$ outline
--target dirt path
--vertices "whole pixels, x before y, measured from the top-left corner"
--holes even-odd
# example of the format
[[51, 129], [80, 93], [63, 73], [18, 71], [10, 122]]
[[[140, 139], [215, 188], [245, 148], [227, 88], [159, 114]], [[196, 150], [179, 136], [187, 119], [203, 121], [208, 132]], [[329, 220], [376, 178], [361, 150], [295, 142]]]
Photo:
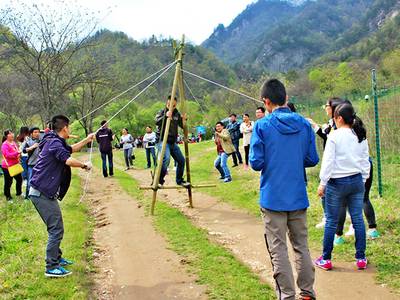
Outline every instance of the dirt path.
[[[188, 208], [186, 203], [187, 199], [187, 191], [179, 190], [159, 190], [159, 200], [166, 201], [178, 208], [191, 219], [194, 224], [208, 231], [210, 236], [219, 243], [230, 249], [235, 256], [246, 264], [264, 280], [273, 284], [271, 265], [266, 250], [263, 237], [263, 225], [261, 219], [234, 208], [227, 204], [219, 201], [209, 195], [194, 191], [194, 209]], [[387, 288], [377, 285], [374, 280], [375, 268], [371, 266], [365, 271], [356, 271], [354, 263], [336, 262], [334, 271], [327, 272], [319, 269], [316, 270], [316, 290], [318, 299], [399, 299], [399, 297], [392, 294]], [[142, 184], [149, 184], [150, 179], [149, 172], [144, 170], [135, 170], [129, 173]], [[312, 251], [312, 258], [317, 257], [319, 253]]]
[[168, 246], [166, 242], [154, 229], [150, 218], [145, 216], [143, 208], [139, 208], [137, 202], [125, 193], [114, 178], [104, 178], [100, 175], [98, 170], [94, 170], [91, 177], [88, 192], [84, 200], [89, 202], [96, 220], [94, 238], [96, 246], [94, 256], [98, 272], [95, 276], [96, 282], [92, 297], [94, 299], [206, 299], [204, 286], [196, 285], [194, 276], [187, 273], [180, 262], [180, 258], [175, 252], [167, 250]]

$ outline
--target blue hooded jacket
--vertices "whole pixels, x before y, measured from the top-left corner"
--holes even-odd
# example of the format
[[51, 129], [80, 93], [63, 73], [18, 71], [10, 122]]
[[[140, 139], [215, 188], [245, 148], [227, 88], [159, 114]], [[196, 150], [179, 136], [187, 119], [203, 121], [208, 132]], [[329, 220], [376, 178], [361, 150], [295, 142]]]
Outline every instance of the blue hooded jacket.
[[250, 149], [250, 163], [253, 169], [257, 171], [261, 171], [260, 190], [260, 207], [275, 211], [293, 211], [307, 208], [309, 204], [304, 173], [304, 168], [314, 166], [319, 162], [319, 158], [316, 149], [314, 132], [311, 127], [310, 123], [297, 113], [292, 113], [289, 108], [284, 107], [280, 107], [262, 119], [258, 120], [253, 127]]

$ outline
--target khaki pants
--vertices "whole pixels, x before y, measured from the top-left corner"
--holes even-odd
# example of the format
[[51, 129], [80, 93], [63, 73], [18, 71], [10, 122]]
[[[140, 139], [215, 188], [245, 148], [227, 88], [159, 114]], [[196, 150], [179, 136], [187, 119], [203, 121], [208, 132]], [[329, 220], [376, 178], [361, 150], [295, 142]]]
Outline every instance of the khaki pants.
[[283, 300], [294, 300], [296, 296], [296, 292], [292, 268], [288, 257], [287, 240], [287, 232], [295, 254], [295, 264], [297, 272], [297, 285], [300, 290], [300, 295], [315, 298], [315, 293], [313, 287], [315, 276], [315, 270], [310, 255], [308, 247], [308, 241], [307, 218], [306, 210], [301, 210], [286, 212], [273, 211], [261, 208], [265, 225], [265, 238], [268, 251], [270, 255], [273, 268], [274, 277], [276, 284], [276, 291], [278, 299]]

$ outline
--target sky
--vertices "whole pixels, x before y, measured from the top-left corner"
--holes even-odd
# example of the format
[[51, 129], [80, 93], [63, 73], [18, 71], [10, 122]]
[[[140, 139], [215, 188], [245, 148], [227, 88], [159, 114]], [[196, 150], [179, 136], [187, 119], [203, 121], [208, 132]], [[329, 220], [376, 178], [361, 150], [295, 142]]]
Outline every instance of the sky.
[[[148, 38], [152, 35], [168, 37], [180, 38], [184, 33], [188, 40], [196, 44], [200, 44], [211, 35], [214, 29], [221, 23], [228, 26], [236, 16], [255, 0], [163, 0], [117, 0], [113, 1], [107, 0], [77, 0], [76, 2], [83, 7], [87, 7], [94, 11], [99, 11], [101, 22], [100, 27], [112, 30], [125, 32], [127, 35], [137, 40], [142, 40]], [[44, 0], [40, 1], [28, 0], [22, 0], [26, 3], [44, 3], [56, 8], [57, 4], [57, 0]], [[10, 2], [10, 0], [0, 0], [0, 7]]]

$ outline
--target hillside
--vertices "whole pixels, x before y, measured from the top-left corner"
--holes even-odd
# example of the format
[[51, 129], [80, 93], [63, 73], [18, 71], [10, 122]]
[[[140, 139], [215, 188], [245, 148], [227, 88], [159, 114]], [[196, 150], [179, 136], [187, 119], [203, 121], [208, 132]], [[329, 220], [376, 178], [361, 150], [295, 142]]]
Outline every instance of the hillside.
[[261, 0], [247, 7], [228, 27], [218, 26], [214, 33], [202, 44], [230, 65], [247, 65], [260, 66], [264, 69], [275, 72], [287, 72], [288, 70], [301, 68], [315, 59], [327, 53], [347, 48], [372, 35], [397, 14], [399, 9], [399, 2], [395, 0], [323, 0], [309, 1], [296, 5], [290, 2], [273, 0]]

